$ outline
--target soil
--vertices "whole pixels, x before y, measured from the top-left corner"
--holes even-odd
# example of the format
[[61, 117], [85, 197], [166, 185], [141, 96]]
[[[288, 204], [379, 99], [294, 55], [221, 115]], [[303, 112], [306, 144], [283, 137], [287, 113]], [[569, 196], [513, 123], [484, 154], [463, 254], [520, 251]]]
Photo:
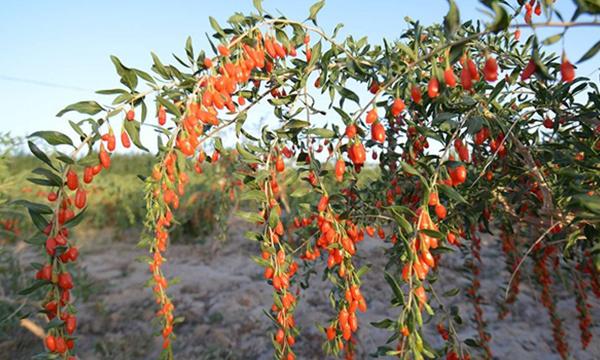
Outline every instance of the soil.
[[[271, 287], [262, 279], [262, 269], [249, 257], [258, 253], [257, 244], [244, 239], [243, 233], [249, 227], [233, 219], [228, 226], [228, 240], [214, 245], [217, 240], [207, 239], [202, 245], [174, 244], [169, 249], [165, 272], [180, 279], [169, 291], [176, 306], [176, 315], [185, 319], [175, 330], [177, 337], [174, 344], [175, 359], [272, 359], [273, 353], [268, 333], [273, 329], [263, 311], [272, 305]], [[136, 259], [145, 255], [145, 250], [132, 245], [134, 241], [118, 242], [86, 235], [87, 241], [81, 241], [81, 266], [86, 269], [96, 291], [85, 301], [79, 298], [78, 356], [82, 359], [157, 359], [161, 342], [151, 321], [157, 309], [150, 290], [145, 284], [150, 275], [147, 266]], [[510, 277], [505, 268], [500, 241], [497, 236], [484, 236], [482, 240], [482, 271], [480, 276], [484, 315], [492, 338], [490, 344], [495, 359], [560, 359], [554, 351], [549, 316], [539, 300], [539, 290], [532, 279], [523, 276], [517, 302], [511, 306], [509, 316], [498, 320], [498, 303], [504, 296], [504, 286]], [[367, 358], [392, 335], [386, 330], [375, 328], [368, 323], [398, 316], [400, 308], [390, 308], [391, 291], [383, 278], [384, 252], [389, 245], [377, 239], [367, 239], [359, 245], [357, 255], [361, 264], [371, 264], [371, 270], [364, 275], [363, 293], [368, 301], [368, 312], [358, 314], [360, 327], [357, 337], [357, 359]], [[316, 325], [324, 325], [333, 313], [328, 300], [330, 284], [321, 279], [322, 268], [317, 266], [318, 274], [310, 278], [310, 288], [301, 292], [296, 318], [301, 332], [294, 347], [298, 359], [325, 359], [321, 346], [324, 336]], [[456, 251], [443, 256], [438, 280], [434, 286], [439, 294], [456, 287], [462, 288], [458, 296], [444, 299], [450, 305], [457, 305], [464, 322], [458, 329], [461, 340], [477, 337], [473, 324], [473, 308], [464, 293], [469, 281], [464, 272], [464, 254]], [[575, 359], [597, 359], [600, 355], [600, 330], [596, 321], [592, 327], [594, 338], [585, 352], [581, 347], [574, 297], [559, 290], [562, 286], [555, 286], [557, 293], [557, 308], [563, 319], [571, 356]], [[19, 329], [14, 340], [0, 344], [0, 359], [8, 359], [4, 354], [17, 354], [10, 359], [28, 359], [42, 348], [39, 340], [24, 329]], [[426, 337], [433, 346], [442, 346], [442, 340], [435, 330], [435, 322], [427, 326]], [[599, 301], [590, 294], [592, 319], [600, 319]], [[531, 265], [529, 259], [524, 265], [527, 274]], [[41, 317], [32, 317], [34, 321], [41, 323]], [[475, 349], [473, 358], [481, 358]]]

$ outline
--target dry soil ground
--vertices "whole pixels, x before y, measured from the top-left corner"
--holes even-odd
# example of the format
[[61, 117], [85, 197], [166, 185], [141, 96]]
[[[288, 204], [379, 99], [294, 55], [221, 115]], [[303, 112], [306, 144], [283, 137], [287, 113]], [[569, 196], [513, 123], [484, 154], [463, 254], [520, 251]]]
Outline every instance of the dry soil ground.
[[[229, 228], [228, 240], [216, 248], [209, 239], [204, 245], [172, 245], [168, 254], [167, 273], [180, 278], [180, 283], [169, 290], [176, 304], [176, 314], [186, 319], [176, 330], [175, 353], [177, 359], [272, 359], [271, 343], [266, 334], [272, 328], [262, 311], [271, 305], [270, 287], [262, 279], [262, 269], [248, 257], [257, 253], [256, 244], [245, 240], [242, 234], [245, 226], [233, 220]], [[82, 243], [81, 262], [100, 291], [79, 306], [79, 355], [81, 359], [154, 359], [160, 350], [160, 341], [154, 335], [150, 320], [156, 310], [150, 290], [143, 286], [148, 277], [148, 267], [134, 260], [145, 251], [127, 243], [94, 238]], [[498, 321], [496, 302], [503, 293], [498, 284], [505, 284], [508, 278], [498, 237], [485, 236], [482, 243], [484, 268], [481, 275], [482, 293], [486, 300], [483, 306], [492, 337], [491, 346], [495, 359], [559, 359], [554, 352], [548, 316], [538, 299], [539, 294], [530, 278], [522, 278], [521, 292], [508, 317]], [[382, 276], [385, 244], [375, 239], [368, 239], [359, 245], [360, 262], [372, 264], [371, 271], [365, 275], [363, 290], [369, 305], [368, 313], [358, 315], [361, 326], [358, 335], [358, 359], [366, 358], [387, 339], [389, 332], [371, 327], [368, 323], [397, 315], [398, 309], [389, 308], [390, 291]], [[302, 291], [296, 317], [301, 333], [295, 346], [299, 359], [324, 359], [321, 347], [323, 336], [315, 325], [322, 324], [333, 314], [327, 299], [329, 285], [318, 276], [312, 276], [309, 290]], [[558, 308], [564, 318], [572, 359], [600, 359], [600, 331], [597, 321], [600, 317], [599, 302], [591, 298], [594, 338], [585, 353], [581, 348], [573, 296], [559, 294]], [[439, 293], [456, 286], [465, 289], [468, 281], [462, 273], [463, 256], [457, 251], [443, 258], [439, 281], [436, 285]], [[40, 343], [25, 330], [20, 330], [14, 340], [0, 345], [0, 359], [27, 359], [40, 349]], [[462, 293], [451, 300], [460, 308], [465, 324], [458, 330], [462, 338], [473, 337], [476, 332], [471, 325], [472, 307]], [[433, 344], [440, 344], [440, 338], [430, 323], [428, 337]]]

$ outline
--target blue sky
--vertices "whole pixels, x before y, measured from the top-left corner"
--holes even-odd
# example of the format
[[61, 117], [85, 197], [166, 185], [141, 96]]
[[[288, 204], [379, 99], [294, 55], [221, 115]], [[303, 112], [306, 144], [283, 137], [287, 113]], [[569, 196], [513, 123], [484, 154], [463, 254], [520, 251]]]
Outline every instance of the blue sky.
[[[23, 136], [37, 130], [60, 130], [71, 134], [66, 118], [55, 118], [55, 114], [66, 105], [77, 101], [91, 99], [110, 100], [94, 94], [93, 90], [118, 87], [120, 83], [108, 55], [117, 55], [126, 65], [147, 70], [151, 64], [150, 51], [157, 53], [164, 62], [171, 62], [171, 53], [182, 53], [186, 37], [191, 34], [196, 49], [209, 48], [204, 33], [212, 33], [207, 16], [212, 16], [222, 23], [235, 11], [247, 12], [253, 11], [252, 0], [234, 1], [70, 1], [18, 1], [4, 2], [0, 14], [0, 104], [3, 113], [0, 119], [0, 132], [10, 131], [14, 135]], [[448, 8], [446, 0], [359, 1], [329, 0], [319, 15], [319, 24], [330, 32], [339, 21], [346, 24], [340, 36], [352, 34], [358, 37], [366, 34], [372, 42], [379, 42], [383, 37], [394, 39], [406, 28], [404, 17], [409, 16], [426, 24], [441, 21]], [[566, 50], [574, 62], [600, 38], [596, 29], [571, 29], [566, 39]], [[306, 18], [309, 6], [315, 1], [285, 1], [265, 0], [263, 6], [274, 15], [279, 9], [286, 17], [302, 20]], [[477, 0], [457, 0], [462, 19], [486, 17], [480, 12], [481, 6]], [[586, 63], [578, 70], [578, 74], [591, 75], [597, 80], [600, 55]], [[573, 1], [559, 0], [556, 6], [569, 18], [573, 11]], [[265, 107], [258, 110], [260, 117], [269, 110]], [[555, 29], [541, 32], [550, 35], [560, 31]]]

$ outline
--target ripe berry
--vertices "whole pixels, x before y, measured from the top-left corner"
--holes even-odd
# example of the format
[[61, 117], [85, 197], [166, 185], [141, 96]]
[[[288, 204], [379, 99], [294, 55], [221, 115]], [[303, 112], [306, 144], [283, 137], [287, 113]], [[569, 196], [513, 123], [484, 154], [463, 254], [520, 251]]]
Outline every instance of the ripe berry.
[[351, 124], [346, 127], [345, 134], [348, 138], [349, 139], [351, 139], [355, 137], [357, 133], [357, 129], [356, 126], [357, 125]]
[[281, 173], [282, 172], [284, 171], [285, 167], [284, 161], [281, 155], [278, 155], [276, 161], [276, 171]]
[[373, 124], [378, 118], [377, 110], [374, 108], [367, 113], [366, 122], [368, 124]]
[[566, 56], [566, 55], [563, 54], [562, 61], [560, 68], [561, 76], [563, 81], [567, 83], [568, 83], [572, 82], [575, 77], [575, 74], [574, 67], [569, 61]]
[[52, 266], [49, 264], [45, 264], [36, 274], [36, 279], [50, 281], [52, 278]]
[[394, 117], [396, 117], [405, 109], [405, 105], [402, 99], [401, 99], [398, 98], [393, 101], [391, 109], [391, 112]]
[[126, 119], [129, 121], [133, 121], [135, 118], [135, 111], [132, 109], [130, 109], [126, 114]]
[[487, 59], [484, 66], [484, 77], [486, 81], [491, 82], [496, 81], [498, 77], [498, 67], [496, 59], [490, 56]]
[[81, 209], [85, 207], [87, 197], [86, 192], [83, 188], [79, 188], [76, 193], [75, 198], [75, 206], [79, 209]]
[[230, 55], [230, 51], [229, 50], [225, 45], [221, 44], [218, 46], [218, 50], [219, 54], [225, 57], [228, 57]]
[[50, 335], [48, 335], [45, 339], [45, 345], [49, 352], [55, 352], [56, 350], [56, 340], [54, 336]]
[[420, 88], [416, 85], [413, 85], [411, 89], [411, 97], [414, 103], [415, 102], [416, 104], [420, 104], [421, 102], [422, 97]]
[[77, 189], [78, 185], [78, 178], [76, 173], [71, 169], [69, 169], [66, 175], [66, 182], [67, 186], [70, 190], [74, 190]]
[[362, 143], [360, 142], [355, 142], [350, 148], [349, 155], [354, 164], [355, 165], [359, 166], [363, 164], [366, 160], [366, 154], [365, 149]]
[[328, 196], [324, 195], [323, 195], [320, 200], [317, 208], [318, 212], [321, 212], [325, 211], [328, 205], [329, 200]]
[[371, 131], [372, 137], [373, 140], [380, 143], [384, 143], [386, 135], [385, 134], [385, 129], [381, 122], [377, 121], [377, 122], [373, 124]]
[[429, 82], [428, 85], [428, 96], [432, 99], [438, 96], [439, 94], [439, 82], [437, 78], [436, 77], [432, 77]]
[[343, 180], [343, 176], [345, 172], [345, 164], [344, 160], [340, 158], [340, 159], [337, 160], [335, 168], [335, 176], [337, 180], [337, 181], [341, 182]]
[[444, 79], [445, 83], [448, 87], [453, 88], [455, 87], [457, 82], [456, 77], [453, 70], [449, 65], [445, 70], [444, 73]]
[[471, 58], [468, 58], [466, 59], [467, 67], [469, 70], [471, 77], [474, 81], [478, 81], [480, 80], [480, 76], [479, 72], [475, 63]]
[[84, 183], [88, 184], [92, 182], [94, 174], [93, 173], [93, 168], [91, 167], [86, 167], [84, 170], [83, 179]]
[[67, 272], [63, 272], [58, 275], [58, 286], [63, 289], [68, 290], [73, 288], [73, 285], [72, 278], [71, 274]]
[[440, 220], [442, 220], [446, 218], [447, 212], [446, 208], [441, 204], [437, 204], [435, 207], [435, 212], [437, 216]]
[[523, 81], [529, 79], [535, 72], [537, 68], [535, 63], [533, 59], [530, 59], [527, 65], [523, 71], [521, 75], [521, 80]]
[[126, 148], [128, 148], [131, 146], [131, 142], [129, 137], [126, 131], [123, 129], [121, 132], [121, 141], [122, 145]]
[[453, 185], [458, 185], [462, 184], [466, 180], [467, 174], [466, 169], [463, 164], [458, 166], [452, 169], [450, 169], [449, 173], [452, 180]]
[[67, 348], [65, 340], [63, 337], [56, 337], [56, 352], [63, 354], [64, 353], [67, 351]]
[[472, 77], [470, 72], [467, 67], [463, 66], [460, 76], [461, 82], [461, 84], [464, 89], [465, 90], [470, 91], [472, 88]]
[[158, 110], [158, 116], [157, 114], [159, 126], [160, 125], [164, 125], [166, 122], [166, 111], [162, 105], [161, 105]]
[[101, 142], [100, 147], [100, 151], [99, 156], [100, 162], [105, 169], [108, 169], [110, 166], [110, 157], [106, 150], [105, 149], [103, 144]]

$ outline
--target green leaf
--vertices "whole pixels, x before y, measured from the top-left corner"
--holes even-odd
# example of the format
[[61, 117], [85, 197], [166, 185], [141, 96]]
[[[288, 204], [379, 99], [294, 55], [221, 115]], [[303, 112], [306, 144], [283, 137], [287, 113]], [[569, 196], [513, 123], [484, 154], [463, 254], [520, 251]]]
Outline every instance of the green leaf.
[[596, 214], [600, 214], [600, 196], [593, 196], [585, 194], [574, 195], [572, 201], [578, 205]]
[[449, 10], [447, 14], [444, 18], [444, 26], [445, 32], [448, 37], [452, 37], [457, 30], [460, 24], [460, 19], [459, 12], [458, 8], [453, 0], [448, 0], [449, 6]]
[[45, 177], [56, 186], [61, 186], [63, 182], [62, 178], [59, 175], [52, 171], [46, 168], [37, 168], [32, 171], [32, 172], [36, 174], [41, 175]]
[[179, 119], [182, 115], [177, 106], [170, 101], [166, 99], [161, 97], [157, 97], [156, 99], [159, 103], [160, 104], [164, 106], [164, 108], [174, 115]]
[[506, 81], [507, 80], [503, 79], [497, 83], [494, 88], [490, 94], [488, 98], [488, 102], [489, 102], [493, 101], [504, 87], [506, 85]]
[[46, 235], [41, 232], [37, 232], [36, 234], [24, 240], [27, 243], [33, 245], [43, 245], [46, 243], [47, 237]]
[[472, 135], [480, 131], [483, 126], [483, 118], [480, 116], [471, 116], [467, 121], [467, 133], [471, 135]]
[[273, 229], [276, 227], [280, 220], [279, 216], [277, 212], [278, 211], [270, 211], [268, 222], [270, 227]]
[[316, 17], [318, 13], [323, 7], [325, 4], [325, 0], [320, 0], [311, 6], [309, 10], [309, 15], [308, 20], [311, 20], [316, 26], [317, 24]]
[[413, 228], [410, 222], [406, 220], [406, 219], [400, 212], [395, 209], [395, 207], [392, 207], [391, 209], [395, 219], [399, 226], [407, 233], [412, 233], [413, 229]]
[[58, 170], [56, 168], [48, 156], [31, 141], [28, 141], [28, 144], [29, 148], [33, 155], [50, 166], [52, 168], [56, 170]]
[[59, 117], [68, 112], [73, 111], [90, 115], [94, 115], [103, 110], [104, 110], [101, 105], [94, 101], [82, 101], [69, 105], [57, 113], [56, 116]]
[[87, 206], [80, 211], [72, 218], [65, 222], [64, 226], [70, 228], [74, 227], [80, 223], [84, 218], [84, 214], [87, 209]]
[[259, 190], [252, 190], [250, 191], [246, 191], [241, 193], [240, 198], [240, 200], [250, 200], [262, 202], [266, 201], [266, 196], [264, 192]]
[[404, 297], [401, 289], [395, 278], [390, 274], [386, 271], [384, 273], [384, 277], [386, 281], [390, 286], [393, 292], [398, 303], [403, 304], [404, 302]]
[[38, 131], [29, 135], [29, 137], [39, 137], [43, 139], [51, 145], [58, 145], [65, 144], [73, 146], [72, 140], [66, 135], [57, 131]]
[[375, 327], [377, 328], [390, 330], [394, 330], [396, 326], [396, 322], [391, 320], [392, 319], [384, 319], [384, 320], [377, 322], [371, 322], [370, 324]]
[[217, 33], [223, 37], [227, 36], [221, 27], [216, 20], [216, 19], [211, 16], [209, 16], [209, 21], [211, 26]]
[[46, 218], [40, 214], [28, 208], [28, 212], [33, 223], [38, 229], [39, 231], [44, 232], [48, 224], [48, 222]]
[[293, 129], [304, 128], [310, 126], [310, 122], [303, 120], [295, 119], [293, 119], [286, 123], [284, 127], [287, 128]]
[[358, 104], [360, 104], [360, 100], [357, 94], [350, 90], [344, 87], [338, 86], [340, 87], [337, 87], [338, 92], [342, 98], [343, 99], [348, 99], [353, 101]]
[[401, 42], [397, 42], [397, 44], [396, 44], [402, 52], [404, 52], [412, 59], [410, 60], [416, 61], [417, 59], [417, 57], [414, 51], [411, 49], [405, 44]]
[[600, 14], [600, 0], [574, 0], [578, 6], [577, 11], [579, 13], [585, 13], [589, 14], [596, 15]]
[[253, 4], [255, 8], [256, 8], [260, 15], [262, 15], [264, 12], [264, 10], [262, 6], [262, 0], [253, 0]]
[[332, 130], [324, 128], [310, 128], [308, 132], [322, 138], [331, 138], [335, 136], [335, 132]]
[[545, 39], [542, 43], [543, 45], [548, 46], [546, 45], [551, 45], [557, 42], [562, 38], [563, 34], [562, 32], [557, 34], [556, 34]]
[[427, 229], [422, 229], [418, 231], [428, 236], [433, 237], [438, 239], [442, 239], [443, 238], [443, 234], [438, 231]]
[[243, 161], [250, 163], [259, 163], [260, 159], [256, 156], [248, 151], [239, 141], [236, 145], [236, 148]]
[[498, 33], [506, 29], [507, 29], [510, 23], [510, 18], [506, 10], [496, 2], [492, 2], [491, 7], [495, 14], [493, 22], [488, 25], [488, 30], [493, 31], [491, 32]]
[[471, 338], [469, 338], [465, 340], [464, 343], [470, 347], [479, 348], [480, 346], [480, 344], [475, 340]]
[[122, 123], [126, 131], [134, 144], [140, 149], [146, 151], [150, 151], [145, 147], [144, 147], [140, 140], [140, 124], [141, 123], [136, 120], [130, 121], [126, 120]]
[[158, 57], [155, 53], [151, 52], [151, 56], [153, 60], [153, 64], [152, 69], [154, 71], [160, 75], [165, 79], [167, 80], [172, 78], [172, 76], [168, 70], [162, 63]]
[[136, 72], [129, 68], [123, 65], [119, 59], [115, 56], [111, 54], [110, 58], [114, 65], [117, 72], [121, 77], [121, 83], [126, 86], [131, 90], [133, 90], [137, 87], [138, 81]]
[[156, 83], [153, 77], [146, 72], [138, 69], [132, 69], [133, 72], [138, 76], [144, 80], [148, 81], [149, 83], [156, 84]]
[[36, 203], [30, 201], [28, 200], [20, 199], [18, 200], [12, 201], [11, 204], [25, 207], [25, 208], [39, 214], [52, 214], [53, 210], [48, 206], [44, 204]]
[[118, 89], [110, 89], [100, 90], [96, 91], [97, 94], [106, 95], [126, 94], [128, 94], [130, 93], [126, 90], [116, 88]]
[[319, 41], [313, 46], [311, 51], [312, 55], [310, 62], [307, 64], [307, 68], [312, 68], [317, 62], [320, 58], [321, 54], [321, 50], [322, 44], [321, 46], [321, 41]]
[[19, 292], [18, 294], [22, 296], [30, 294], [34, 292], [38, 289], [45, 286], [50, 285], [50, 282], [43, 280], [35, 280], [33, 284], [26, 288], [20, 291]]
[[598, 51], [600, 51], [600, 41], [598, 41], [595, 45], [590, 48], [579, 60], [577, 63], [580, 63], [590, 59], [591, 58], [595, 56]]
[[235, 217], [236, 216], [246, 221], [253, 223], [259, 223], [264, 221], [264, 219], [258, 213], [254, 212], [251, 212], [239, 211], [235, 213]]
[[186, 40], [185, 48], [186, 54], [187, 55], [189, 60], [193, 63], [194, 61], [194, 54], [192, 40], [191, 36], [188, 36]]
[[460, 290], [460, 288], [453, 288], [443, 293], [442, 296], [447, 297], [453, 297], [459, 294]]
[[449, 186], [444, 184], [437, 184], [438, 188], [447, 196], [451, 199], [461, 203], [467, 203], [466, 199], [452, 187]]
[[298, 198], [299, 197], [303, 197], [312, 191], [307, 187], [299, 187], [293, 191], [290, 195], [290, 197]]

